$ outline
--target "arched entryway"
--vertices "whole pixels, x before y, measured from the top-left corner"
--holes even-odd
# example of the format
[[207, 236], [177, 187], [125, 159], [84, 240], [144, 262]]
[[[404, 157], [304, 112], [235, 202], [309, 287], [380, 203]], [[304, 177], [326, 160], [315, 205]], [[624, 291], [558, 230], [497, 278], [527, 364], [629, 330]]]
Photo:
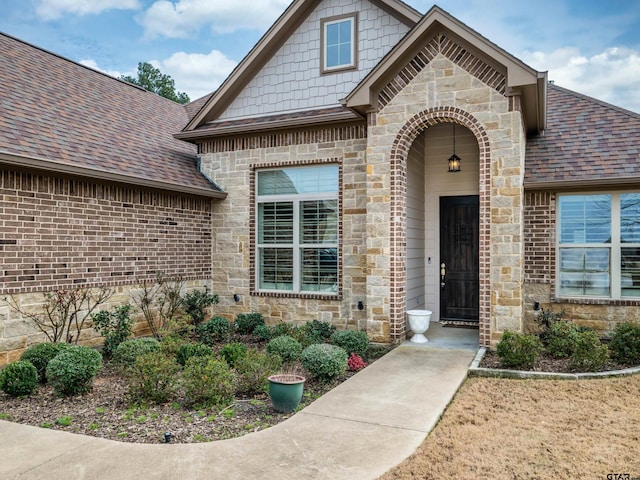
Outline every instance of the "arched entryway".
[[469, 130], [476, 139], [478, 146], [478, 174], [479, 242], [478, 248], [479, 270], [479, 343], [488, 347], [490, 340], [490, 279], [489, 275], [490, 237], [490, 152], [488, 135], [476, 119], [470, 114], [460, 109], [452, 107], [430, 109], [417, 114], [404, 124], [395, 139], [390, 155], [391, 179], [391, 256], [394, 260], [391, 265], [390, 331], [393, 340], [399, 341], [405, 338], [406, 332], [405, 314], [407, 307], [407, 185], [408, 159], [412, 147], [423, 131], [435, 126], [445, 124], [458, 124]]

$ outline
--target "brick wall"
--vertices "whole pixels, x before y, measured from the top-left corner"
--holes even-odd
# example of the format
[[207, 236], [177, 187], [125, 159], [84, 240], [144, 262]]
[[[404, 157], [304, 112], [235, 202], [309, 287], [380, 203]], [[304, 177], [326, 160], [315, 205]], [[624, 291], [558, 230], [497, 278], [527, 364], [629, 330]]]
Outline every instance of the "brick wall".
[[0, 294], [41, 291], [78, 286], [130, 284], [155, 277], [156, 271], [188, 278], [208, 278], [211, 274], [211, 201], [207, 199], [132, 189], [124, 187], [4, 170], [0, 173], [0, 258], [2, 262], [2, 280], [0, 284]]
[[525, 261], [524, 266], [525, 281], [539, 283], [550, 283], [554, 266], [555, 232], [555, 226], [553, 221], [555, 206], [555, 194], [548, 192], [527, 192], [525, 196], [524, 219], [524, 237], [525, 241], [524, 250]]

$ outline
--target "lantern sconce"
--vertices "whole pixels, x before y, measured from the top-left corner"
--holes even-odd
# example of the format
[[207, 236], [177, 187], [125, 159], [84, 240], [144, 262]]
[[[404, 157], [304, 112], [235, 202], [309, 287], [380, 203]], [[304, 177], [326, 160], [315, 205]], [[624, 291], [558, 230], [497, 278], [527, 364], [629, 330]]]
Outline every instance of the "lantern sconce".
[[456, 148], [455, 132], [455, 128], [456, 124], [454, 122], [453, 127], [453, 154], [449, 157], [448, 162], [448, 172], [459, 172], [461, 169], [461, 158], [457, 156], [455, 152]]

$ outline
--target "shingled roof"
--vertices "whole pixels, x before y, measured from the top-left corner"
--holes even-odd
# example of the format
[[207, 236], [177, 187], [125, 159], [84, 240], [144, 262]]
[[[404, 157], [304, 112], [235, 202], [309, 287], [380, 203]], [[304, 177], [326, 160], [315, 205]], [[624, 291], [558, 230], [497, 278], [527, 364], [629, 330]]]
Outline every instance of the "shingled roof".
[[549, 83], [547, 105], [547, 127], [544, 134], [528, 139], [526, 150], [526, 168], [524, 181], [526, 188], [551, 188], [561, 185], [565, 187], [614, 184], [637, 183], [640, 172], [640, 115], [581, 94], [565, 89]]
[[186, 107], [6, 35], [0, 33], [0, 163], [40, 169], [180, 192], [223, 198], [224, 193], [197, 170], [196, 146], [173, 138], [173, 133], [180, 131], [189, 119]]

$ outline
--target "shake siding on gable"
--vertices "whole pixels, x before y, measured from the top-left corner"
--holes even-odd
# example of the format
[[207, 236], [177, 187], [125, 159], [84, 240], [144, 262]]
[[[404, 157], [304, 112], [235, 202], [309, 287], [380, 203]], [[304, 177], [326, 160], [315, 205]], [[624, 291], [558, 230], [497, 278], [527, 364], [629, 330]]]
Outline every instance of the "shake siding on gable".
[[[343, 98], [356, 86], [395, 44], [408, 32], [409, 28], [381, 9], [366, 1], [331, 0], [324, 2], [306, 19], [289, 39], [221, 116], [221, 120], [338, 105]], [[358, 12], [358, 69], [332, 74], [320, 75], [320, 27], [321, 19]]]

